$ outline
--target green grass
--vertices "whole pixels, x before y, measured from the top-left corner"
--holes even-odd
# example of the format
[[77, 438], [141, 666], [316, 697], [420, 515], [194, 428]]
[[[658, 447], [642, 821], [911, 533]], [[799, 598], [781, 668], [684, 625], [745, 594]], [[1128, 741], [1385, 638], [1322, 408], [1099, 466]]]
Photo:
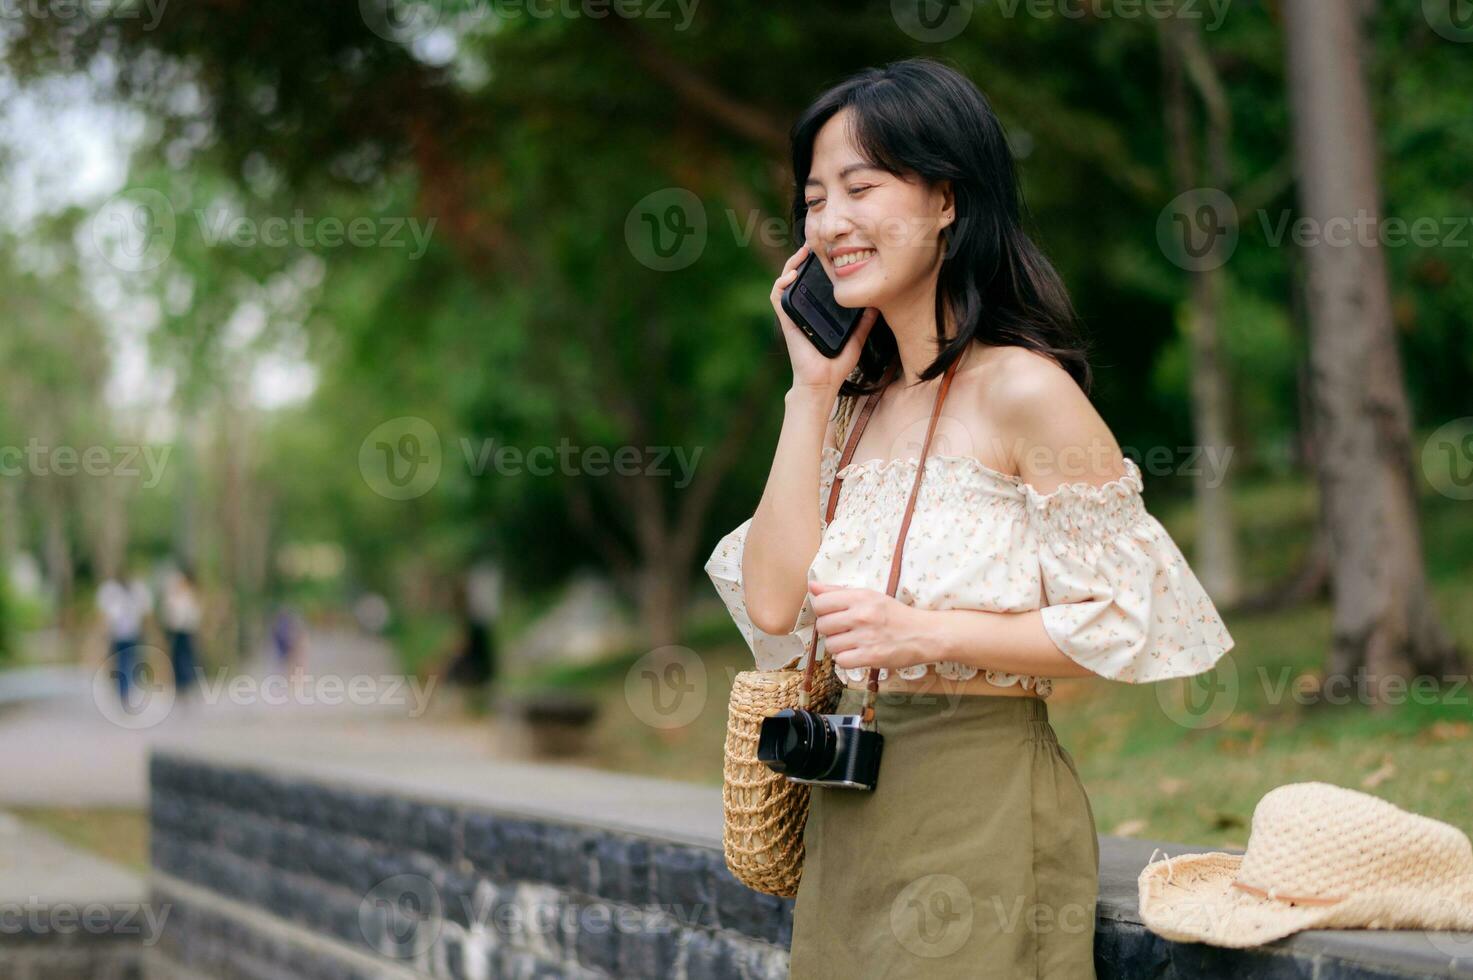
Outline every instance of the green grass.
[[146, 873], [149, 865], [149, 845], [148, 814], [143, 810], [108, 808], [36, 808], [9, 808], [16, 817], [82, 850], [91, 852], [138, 873]]
[[[1101, 832], [1223, 846], [1244, 846], [1254, 805], [1267, 790], [1284, 783], [1316, 779], [1370, 792], [1473, 833], [1473, 782], [1465, 778], [1473, 751], [1473, 686], [1446, 686], [1431, 699], [1405, 697], [1402, 703], [1377, 712], [1354, 698], [1350, 704], [1300, 703], [1292, 696], [1296, 684], [1315, 687], [1331, 637], [1329, 604], [1321, 602], [1278, 612], [1224, 614], [1236, 644], [1230, 658], [1239, 684], [1229, 711], [1210, 727], [1173, 711], [1191, 685], [1201, 694], [1219, 674], [1158, 684], [1130, 685], [1094, 679], [1057, 680], [1048, 710], [1062, 743], [1079, 763]], [[593, 763], [604, 768], [716, 784], [720, 781], [726, 702], [734, 672], [752, 667], [750, 652], [723, 615], [691, 626], [685, 644], [700, 652], [708, 677], [705, 707], [688, 726], [666, 732], [642, 723], [625, 699], [624, 676], [637, 653], [537, 678], [537, 682], [575, 686], [597, 699], [603, 708], [595, 731]], [[1282, 580], [1297, 566], [1312, 538], [1315, 495], [1305, 481], [1277, 481], [1238, 486], [1234, 501], [1245, 581], [1264, 587]], [[1429, 493], [1422, 499], [1424, 540], [1438, 608], [1455, 636], [1473, 652], [1473, 606], [1462, 600], [1473, 591], [1473, 513], [1465, 504]], [[1192, 551], [1193, 514], [1188, 502], [1147, 502], [1188, 555]]]

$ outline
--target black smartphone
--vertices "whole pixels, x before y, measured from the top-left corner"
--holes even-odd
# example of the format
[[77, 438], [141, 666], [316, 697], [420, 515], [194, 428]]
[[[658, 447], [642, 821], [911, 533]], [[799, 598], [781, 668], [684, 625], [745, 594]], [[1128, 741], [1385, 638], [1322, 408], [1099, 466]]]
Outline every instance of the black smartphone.
[[799, 267], [798, 275], [782, 294], [781, 301], [784, 311], [821, 353], [830, 358], [838, 356], [857, 327], [864, 312], [863, 308], [853, 309], [838, 305], [835, 300], [832, 282], [815, 252], [810, 251]]

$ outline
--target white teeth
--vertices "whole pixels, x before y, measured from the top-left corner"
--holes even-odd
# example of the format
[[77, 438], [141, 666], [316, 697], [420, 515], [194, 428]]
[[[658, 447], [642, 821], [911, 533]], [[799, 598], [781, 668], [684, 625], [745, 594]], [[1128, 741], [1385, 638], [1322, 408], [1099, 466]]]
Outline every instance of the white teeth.
[[869, 259], [876, 254], [875, 250], [870, 249], [856, 252], [847, 253], [838, 257], [834, 261], [834, 265], [836, 269]]

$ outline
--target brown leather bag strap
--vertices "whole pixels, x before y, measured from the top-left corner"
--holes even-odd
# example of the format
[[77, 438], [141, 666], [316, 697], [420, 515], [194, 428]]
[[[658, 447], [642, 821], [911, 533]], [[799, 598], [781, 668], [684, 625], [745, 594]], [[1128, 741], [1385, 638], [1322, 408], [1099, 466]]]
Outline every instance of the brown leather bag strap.
[[[893, 597], [897, 591], [904, 544], [912, 518], [932, 439], [945, 397], [960, 359], [953, 361], [942, 377], [921, 451], [916, 475], [903, 517], [894, 551], [887, 593]], [[869, 396], [848, 438], [838, 466], [839, 472], [848, 465], [878, 401], [898, 372], [898, 364], [892, 364], [883, 377], [883, 386]], [[817, 641], [816, 625], [808, 647], [807, 656], [800, 685], [800, 707], [807, 708], [810, 702]], [[869, 672], [862, 715], [862, 723], [872, 727], [874, 719], [874, 701], [878, 691], [878, 671], [872, 667]], [[836, 509], [841, 481], [836, 472], [829, 494], [825, 524], [831, 521]], [[827, 645], [823, 660], [828, 661]]]
[[882, 378], [881, 388], [869, 395], [847, 438], [828, 497], [825, 519], [825, 525], [832, 521], [837, 505], [843, 479], [837, 475], [837, 471], [842, 471], [850, 462], [864, 431], [883, 392], [893, 380], [898, 370], [898, 365], [893, 363]]

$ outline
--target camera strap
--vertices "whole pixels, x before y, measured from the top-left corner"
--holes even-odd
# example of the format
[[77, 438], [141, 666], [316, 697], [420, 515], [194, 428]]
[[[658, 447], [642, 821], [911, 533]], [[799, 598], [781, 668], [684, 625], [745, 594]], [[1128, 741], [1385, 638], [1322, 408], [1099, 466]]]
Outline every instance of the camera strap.
[[[905, 542], [916, 504], [932, 440], [946, 395], [960, 360], [958, 356], [945, 370], [938, 388], [928, 426], [917, 464], [917, 471], [903, 515], [893, 554], [887, 589], [889, 595], [894, 598], [898, 588]], [[879, 389], [869, 395], [849, 435], [837, 469], [841, 472], [850, 462], [863, 432], [879, 400], [898, 372], [898, 360], [887, 369]], [[879, 683], [878, 668], [871, 667], [868, 673], [860, 723], [866, 728], [873, 729], [875, 725], [875, 706]], [[807, 708], [812, 687], [817, 631], [815, 627], [800, 685], [800, 706]], [[829, 493], [826, 511], [825, 528], [834, 516], [842, 481], [836, 472]], [[825, 644], [825, 661], [829, 659]]]

